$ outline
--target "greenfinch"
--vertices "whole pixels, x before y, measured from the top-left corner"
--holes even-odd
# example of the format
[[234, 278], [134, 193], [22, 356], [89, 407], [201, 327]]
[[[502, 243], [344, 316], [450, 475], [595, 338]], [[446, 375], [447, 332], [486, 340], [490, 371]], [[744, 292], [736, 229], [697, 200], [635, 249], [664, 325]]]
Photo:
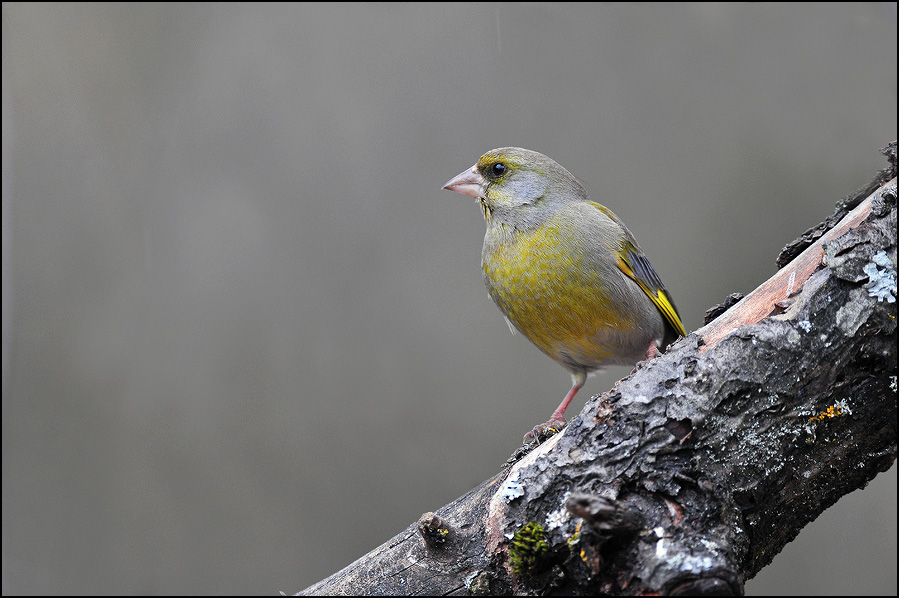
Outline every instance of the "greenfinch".
[[487, 222], [482, 254], [483, 276], [490, 296], [511, 325], [572, 374], [572, 387], [547, 422], [537, 426], [525, 436], [525, 441], [565, 426], [564, 412], [590, 373], [609, 365], [633, 365], [640, 360], [655, 357], [680, 335], [686, 334], [674, 302], [630, 231], [612, 211], [589, 198], [582, 184], [567, 170], [545, 155], [524, 148], [506, 147], [489, 151], [472, 167], [450, 180], [443, 188], [476, 198]]

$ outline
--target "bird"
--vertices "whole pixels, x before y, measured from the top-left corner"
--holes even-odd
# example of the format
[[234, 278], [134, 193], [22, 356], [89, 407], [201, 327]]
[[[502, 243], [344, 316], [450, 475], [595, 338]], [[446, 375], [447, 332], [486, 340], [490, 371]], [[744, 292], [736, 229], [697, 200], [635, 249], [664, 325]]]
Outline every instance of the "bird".
[[504, 147], [487, 151], [474, 165], [450, 180], [442, 188], [476, 198], [486, 222], [481, 264], [487, 291], [510, 325], [571, 374], [572, 386], [548, 421], [533, 428], [524, 437], [525, 444], [561, 430], [565, 423], [564, 413], [577, 392], [583, 387], [589, 374], [610, 365], [632, 365], [655, 357], [686, 332], [672, 298], [631, 232], [610, 209], [590, 199], [583, 185], [564, 167], [541, 153], [518, 147]]

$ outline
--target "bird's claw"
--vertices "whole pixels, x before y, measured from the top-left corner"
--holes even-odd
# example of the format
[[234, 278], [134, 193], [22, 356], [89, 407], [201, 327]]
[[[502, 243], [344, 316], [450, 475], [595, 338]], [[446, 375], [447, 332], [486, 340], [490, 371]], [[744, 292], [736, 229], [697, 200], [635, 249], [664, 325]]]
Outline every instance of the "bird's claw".
[[549, 438], [561, 431], [567, 423], [563, 417], [559, 419], [552, 419], [545, 423], [536, 426], [523, 437], [523, 444], [527, 444], [533, 442], [540, 444]]

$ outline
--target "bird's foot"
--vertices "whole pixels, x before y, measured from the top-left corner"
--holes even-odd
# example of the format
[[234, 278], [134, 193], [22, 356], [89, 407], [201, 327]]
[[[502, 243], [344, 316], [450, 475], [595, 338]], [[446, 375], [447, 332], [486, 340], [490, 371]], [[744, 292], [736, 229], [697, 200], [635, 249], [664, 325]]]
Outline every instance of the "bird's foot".
[[537, 445], [541, 443], [562, 430], [566, 424], [564, 417], [552, 417], [549, 421], [536, 426], [523, 437], [523, 444], [527, 444], [536, 441]]

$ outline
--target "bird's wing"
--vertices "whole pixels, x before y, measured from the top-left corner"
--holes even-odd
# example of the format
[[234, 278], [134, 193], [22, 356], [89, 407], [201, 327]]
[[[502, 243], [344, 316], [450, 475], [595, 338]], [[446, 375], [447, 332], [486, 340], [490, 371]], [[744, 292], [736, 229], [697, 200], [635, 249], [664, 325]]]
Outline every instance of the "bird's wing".
[[618, 256], [618, 267], [625, 275], [634, 280], [660, 311], [677, 334], [686, 336], [685, 330], [673, 301], [666, 291], [662, 282], [643, 252], [631, 240], [626, 240]]
[[590, 201], [589, 203], [618, 225], [623, 233], [623, 237], [618, 252], [618, 267], [625, 275], [634, 280], [660, 311], [668, 324], [677, 335], [686, 336], [685, 330], [673, 301], [664, 286], [660, 278], [630, 232], [621, 220], [610, 210], [601, 204]]

